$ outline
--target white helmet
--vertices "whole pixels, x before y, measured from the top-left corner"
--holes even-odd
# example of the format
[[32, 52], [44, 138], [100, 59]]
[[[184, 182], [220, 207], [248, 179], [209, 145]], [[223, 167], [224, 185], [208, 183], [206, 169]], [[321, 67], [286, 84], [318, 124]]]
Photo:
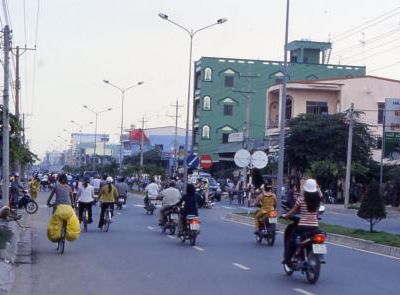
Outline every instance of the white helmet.
[[303, 188], [305, 192], [308, 192], [313, 193], [318, 191], [318, 186], [316, 180], [312, 179], [307, 179], [304, 184]]
[[106, 178], [106, 183], [112, 183], [113, 182], [113, 178], [109, 176], [109, 177]]

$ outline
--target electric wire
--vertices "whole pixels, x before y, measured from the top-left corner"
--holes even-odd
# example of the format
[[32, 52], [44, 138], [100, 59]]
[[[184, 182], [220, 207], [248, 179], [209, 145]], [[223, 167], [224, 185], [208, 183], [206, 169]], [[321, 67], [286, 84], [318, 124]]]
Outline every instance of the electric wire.
[[34, 115], [35, 111], [35, 93], [36, 77], [36, 73], [37, 61], [36, 63], [37, 55], [37, 51], [38, 33], [39, 25], [40, 5], [40, 0], [37, 0], [36, 20], [35, 37], [35, 43], [34, 48], [35, 48], [33, 60], [33, 66], [32, 85], [32, 108], [31, 112], [32, 116]]
[[337, 42], [346, 39], [351, 36], [360, 32], [361, 31], [381, 23], [387, 20], [400, 14], [400, 6], [399, 6], [379, 16], [369, 20], [361, 24], [335, 36], [332, 40], [333, 42]]

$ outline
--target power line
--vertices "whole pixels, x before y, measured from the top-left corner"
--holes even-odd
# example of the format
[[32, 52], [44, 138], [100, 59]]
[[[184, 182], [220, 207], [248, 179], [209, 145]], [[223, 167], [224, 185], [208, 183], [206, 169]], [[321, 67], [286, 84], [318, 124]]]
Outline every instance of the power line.
[[393, 51], [391, 50], [396, 49], [400, 47], [400, 45], [396, 45], [396, 46], [386, 49], [370, 55], [362, 58], [360, 59], [353, 60], [353, 62], [356, 61], [358, 61], [365, 58], [366, 59], [379, 55], [385, 53], [389, 51]]
[[399, 6], [379, 16], [369, 20], [361, 24], [335, 36], [332, 41], [338, 42], [339, 41], [347, 38], [355, 34], [364, 29], [364, 30], [371, 27], [383, 22], [395, 16], [400, 13], [400, 6]]
[[377, 71], [388, 68], [392, 67], [396, 65], [400, 64], [400, 61], [390, 64], [377, 68], [373, 69], [370, 71], [367, 72], [369, 73], [375, 72]]
[[[37, 63], [36, 62], [37, 54], [37, 50], [35, 50], [34, 55], [33, 63], [33, 67], [32, 86], [32, 108], [31, 112], [34, 113], [34, 109], [35, 103], [34, 104], [35, 98], [35, 94], [36, 74], [36, 67]], [[37, 48], [38, 34], [39, 23], [40, 5], [40, 0], [37, 0], [36, 22], [35, 37], [35, 42], [34, 47], [35, 49]]]
[[24, 26], [24, 33], [25, 47], [27, 43], [27, 37], [26, 22], [26, 0], [23, 0], [23, 10]]

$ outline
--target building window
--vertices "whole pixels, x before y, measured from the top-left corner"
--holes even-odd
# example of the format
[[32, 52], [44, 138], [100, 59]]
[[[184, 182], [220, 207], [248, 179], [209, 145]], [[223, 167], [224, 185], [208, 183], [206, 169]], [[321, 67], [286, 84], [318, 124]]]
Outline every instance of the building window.
[[211, 98], [209, 96], [205, 96], [203, 99], [203, 110], [208, 111], [212, 110], [211, 109]]
[[292, 97], [288, 95], [287, 97], [286, 104], [285, 118], [286, 120], [290, 120], [292, 117], [292, 109], [293, 99]]
[[222, 143], [225, 144], [229, 142], [228, 140], [229, 138], [229, 133], [223, 133], [222, 136]]
[[319, 115], [324, 114], [328, 114], [328, 106], [327, 102], [319, 101], [307, 101], [306, 104], [306, 113], [309, 114], [314, 114]]
[[206, 125], [204, 127], [203, 125], [202, 132], [202, 138], [205, 139], [210, 139], [210, 127]]
[[226, 74], [224, 83], [225, 87], [233, 87], [234, 85], [234, 75], [227, 75]]
[[208, 67], [204, 69], [204, 81], [212, 81], [212, 69]]
[[385, 103], [378, 103], [378, 124], [383, 124], [384, 119], [384, 115]]
[[376, 139], [376, 148], [378, 149], [382, 149], [382, 144], [383, 142], [382, 137], [378, 136]]
[[227, 116], [232, 116], [233, 114], [233, 105], [227, 104], [225, 104], [224, 107], [224, 115]]

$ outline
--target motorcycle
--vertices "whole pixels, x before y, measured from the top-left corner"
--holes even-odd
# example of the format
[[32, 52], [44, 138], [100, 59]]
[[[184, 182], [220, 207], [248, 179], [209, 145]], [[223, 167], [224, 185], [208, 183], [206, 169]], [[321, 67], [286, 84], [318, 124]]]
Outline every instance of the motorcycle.
[[[326, 239], [326, 233], [317, 229], [304, 235], [296, 237], [295, 246], [295, 251], [289, 264], [284, 264], [283, 267], [286, 274], [290, 276], [296, 271], [301, 271], [301, 273], [306, 275], [306, 278], [309, 283], [314, 284], [318, 281], [320, 274], [321, 264], [325, 264], [324, 255], [327, 255], [327, 248], [325, 243]], [[293, 222], [287, 226], [284, 233], [284, 244], [287, 244], [300, 219], [298, 216], [293, 216], [288, 219]], [[319, 215], [323, 214], [325, 210], [325, 206], [320, 206], [318, 213]], [[288, 211], [288, 206], [282, 205], [284, 210]]]
[[145, 208], [147, 216], [148, 215], [153, 215], [155, 210], [156, 210], [156, 208], [157, 200], [153, 199], [149, 199], [148, 207], [147, 205]]
[[118, 210], [122, 210], [123, 205], [125, 202], [125, 198], [124, 196], [120, 196], [117, 198], [116, 205], [116, 209]]
[[189, 240], [191, 246], [195, 246], [197, 237], [200, 233], [200, 220], [198, 216], [192, 215], [187, 215], [186, 219], [186, 223], [183, 226], [183, 231], [178, 234], [181, 241], [183, 243], [187, 240]]
[[325, 190], [324, 193], [324, 199], [326, 203], [335, 204], [337, 202], [333, 192], [332, 190]]
[[164, 233], [168, 233], [170, 235], [174, 235], [179, 221], [179, 213], [178, 208], [175, 207], [170, 209], [166, 212], [166, 220], [162, 226], [161, 224], [161, 228]]
[[209, 201], [213, 199], [213, 195], [209, 193], [208, 200], [205, 199], [205, 193], [204, 195], [203, 190], [198, 188], [196, 191], [200, 196], [201, 197], [198, 203], [198, 207], [201, 208], [212, 209], [215, 203], [211, 201]]
[[260, 225], [259, 229], [257, 233], [255, 233], [256, 237], [256, 241], [261, 244], [264, 238], [269, 246], [273, 246], [275, 241], [276, 233], [277, 213], [278, 212], [274, 210], [269, 212], [265, 215], [261, 217], [259, 221]]
[[38, 205], [30, 196], [27, 190], [23, 190], [23, 194], [22, 198], [19, 199], [18, 202], [15, 207], [18, 209], [20, 209], [24, 208], [25, 210], [28, 214], [32, 214], [36, 213], [38, 209]]

